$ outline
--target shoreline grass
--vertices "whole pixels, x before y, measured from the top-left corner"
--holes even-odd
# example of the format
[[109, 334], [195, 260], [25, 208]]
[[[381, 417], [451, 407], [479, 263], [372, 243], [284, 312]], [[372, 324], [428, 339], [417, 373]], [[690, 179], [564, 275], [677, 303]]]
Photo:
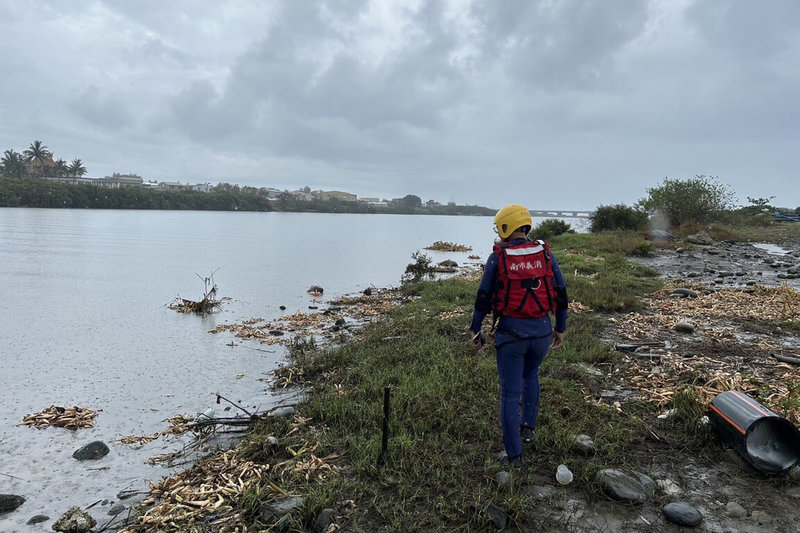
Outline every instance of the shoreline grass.
[[[403, 288], [410, 302], [394, 309], [387, 318], [367, 326], [358, 338], [344, 345], [293, 353], [293, 376], [299, 367], [310, 398], [297, 408], [303, 424], [277, 420], [260, 425], [240, 448], [243, 458], [273, 464], [302, 461], [295, 450], [313, 450], [314, 458], [338, 457], [328, 462], [332, 469], [311, 473], [299, 469], [263, 485], [259, 495], [244, 503], [249, 518], [257, 522], [260, 502], [276, 496], [275, 484], [284, 492], [308, 497], [302, 511], [291, 518], [287, 531], [305, 531], [324, 507], [338, 509], [342, 501], [352, 502], [347, 521], [355, 531], [444, 531], [481, 529], [487, 521], [486, 511], [492, 504], [507, 510], [512, 521], [526, 524], [526, 529], [539, 524], [531, 494], [522, 491], [501, 489], [494, 477], [501, 468], [495, 457], [503, 448], [498, 416], [499, 394], [494, 349], [488, 346], [475, 353], [466, 334], [478, 281], [451, 279], [413, 283]], [[542, 403], [536, 453], [526, 453], [526, 468], [518, 476], [551, 477], [559, 463], [567, 464], [590, 496], [597, 465], [618, 464], [631, 444], [648, 434], [638, 418], [585, 402], [586, 390], [597, 390], [603, 384], [579, 366], [608, 362], [614, 356], [599, 339], [606, 322], [594, 312], [571, 315], [565, 347], [550, 353], [541, 370]], [[550, 242], [568, 281], [571, 298], [602, 312], [628, 311], [638, 307], [638, 298], [661, 287], [654, 271], [625, 261], [622, 252], [642, 245], [642, 235], [617, 233], [609, 236], [565, 235]], [[382, 438], [383, 388], [391, 387], [390, 437], [383, 465], [378, 465]], [[579, 433], [593, 434], [599, 450], [595, 458], [578, 457], [572, 449], [574, 438]], [[278, 440], [278, 446], [264, 446], [268, 436]]]
[[[289, 365], [276, 371], [278, 383], [292, 382], [308, 391], [293, 419], [269, 418], [257, 424], [236, 450], [240, 459], [270, 465], [270, 475], [257, 481], [235, 504], [248, 530], [311, 531], [322, 509], [333, 509], [343, 531], [486, 531], [491, 509], [507, 511], [511, 529], [559, 531], [546, 512], [552, 502], [536, 498], [528, 488], [553, 482], [557, 464], [566, 464], [576, 477], [570, 488], [591, 502], [601, 493], [594, 480], [597, 470], [608, 467], [647, 468], [657, 454], [689, 450], [697, 458], [723, 449], [697, 422], [702, 413], [691, 387], [675, 392], [675, 416], [656, 427], [651, 426], [658, 407], [647, 401], [627, 401], [624, 411], [590, 402], [607, 383], [586, 369], [594, 364], [618, 369], [621, 359], [602, 338], [609, 317], [642, 308], [642, 298], [663, 286], [654, 270], [626, 261], [626, 256], [640, 253], [652, 244], [635, 231], [594, 234], [568, 234], [549, 241], [567, 280], [570, 299], [595, 311], [570, 314], [565, 346], [550, 353], [541, 368], [541, 402], [536, 452], [525, 451], [525, 468], [513, 474], [513, 485], [504, 488], [495, 477], [503, 468], [495, 458], [503, 448], [499, 417], [499, 392], [494, 351], [489, 345], [477, 353], [467, 339], [477, 280], [460, 278], [412, 283], [403, 286], [404, 302], [342, 345], [314, 347], [313, 343], [297, 342]], [[277, 523], [264, 509], [266, 504], [289, 496], [304, 497], [304, 505]], [[384, 388], [391, 388], [390, 439], [381, 463]], [[591, 434], [598, 449], [592, 457], [583, 456], [572, 450], [576, 434]]]

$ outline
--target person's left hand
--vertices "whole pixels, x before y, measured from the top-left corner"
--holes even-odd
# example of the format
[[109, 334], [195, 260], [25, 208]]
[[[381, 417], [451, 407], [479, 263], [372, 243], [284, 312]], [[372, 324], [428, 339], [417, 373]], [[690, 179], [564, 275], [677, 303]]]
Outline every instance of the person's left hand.
[[555, 349], [559, 348], [563, 345], [564, 339], [564, 333], [553, 330], [552, 336], [552, 340], [551, 349]]

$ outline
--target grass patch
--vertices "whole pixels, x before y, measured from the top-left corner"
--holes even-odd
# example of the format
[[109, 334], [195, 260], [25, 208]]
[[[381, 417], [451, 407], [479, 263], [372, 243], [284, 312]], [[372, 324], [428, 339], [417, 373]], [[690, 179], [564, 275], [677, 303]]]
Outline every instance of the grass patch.
[[[501, 468], [495, 457], [503, 448], [499, 417], [499, 389], [494, 351], [490, 346], [477, 353], [468, 342], [467, 334], [477, 282], [457, 279], [412, 283], [403, 288], [409, 302], [394, 309], [388, 318], [369, 325], [357, 339], [341, 346], [313, 349], [306, 345], [293, 352], [292, 366], [283, 370], [303, 382], [310, 393], [293, 420], [270, 419], [258, 425], [239, 450], [245, 459], [276, 465], [295, 465], [276, 470], [275, 479], [268, 480], [271, 490], [251, 493], [239, 503], [250, 521], [260, 527], [258, 507], [279, 492], [307, 496], [303, 511], [283, 527], [289, 532], [308, 528], [321, 509], [328, 507], [341, 509], [341, 502], [352, 501], [346, 515], [356, 529], [368, 531], [443, 531], [483, 529], [487, 521], [486, 509], [493, 504], [504, 508], [513, 522], [535, 528], [543, 519], [533, 511], [538, 504], [527, 491], [501, 491], [494, 477]], [[549, 354], [541, 370], [542, 401], [537, 436], [537, 453], [526, 455], [526, 468], [515, 474], [522, 484], [532, 485], [541, 474], [551, 479], [558, 464], [566, 463], [575, 475], [576, 484], [593, 495], [595, 470], [608, 466], [633, 466], [646, 458], [635, 452], [649, 435], [641, 415], [654, 409], [646, 404], [634, 405], [632, 414], [587, 402], [585, 395], [603, 390], [603, 381], [586, 370], [587, 366], [609, 364], [617, 355], [599, 340], [606, 321], [595, 313], [571, 315], [566, 346]], [[572, 298], [597, 309], [620, 311], [637, 308], [637, 298], [661, 286], [653, 271], [626, 262], [613, 236], [562, 235], [552, 243], [564, 271]], [[382, 443], [384, 388], [391, 387], [390, 440], [382, 464], [378, 464]], [[590, 434], [598, 445], [595, 457], [582, 457], [572, 449], [576, 434]], [[329, 461], [336, 469], [310, 471], [303, 465], [323, 457], [336, 457]], [[629, 233], [633, 247], [637, 234]], [[594, 277], [569, 275], [576, 272]]]

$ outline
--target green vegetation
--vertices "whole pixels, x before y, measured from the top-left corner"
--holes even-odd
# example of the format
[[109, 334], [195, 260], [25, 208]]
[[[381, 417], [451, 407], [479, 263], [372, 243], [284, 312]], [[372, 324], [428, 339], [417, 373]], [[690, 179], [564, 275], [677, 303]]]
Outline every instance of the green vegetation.
[[599, 206], [595, 211], [591, 217], [590, 232], [597, 233], [602, 231], [619, 230], [632, 230], [636, 231], [645, 229], [647, 225], [648, 219], [647, 215], [644, 211], [627, 206], [623, 204], [608, 206]]
[[[480, 530], [487, 521], [485, 511], [491, 503], [509, 511], [512, 519], [529, 531], [545, 528], [532, 495], [525, 491], [501, 490], [494, 478], [500, 467], [495, 458], [503, 446], [497, 415], [499, 392], [493, 350], [474, 351], [465, 332], [478, 283], [473, 280], [451, 279], [408, 283], [403, 288], [409, 303], [395, 308], [387, 319], [369, 325], [357, 339], [336, 347], [294, 350], [292, 366], [278, 372], [279, 381], [300, 377], [311, 394], [298, 408], [302, 422], [271, 418], [258, 426], [240, 450], [245, 459], [274, 464], [303, 464], [314, 457], [331, 457], [337, 471], [318, 471], [310, 476], [301, 468], [286, 468], [280, 478], [265, 479], [241, 505], [251, 519], [256, 520], [261, 502], [279, 492], [308, 496], [304, 509], [286, 525], [286, 531], [305, 531], [321, 510], [351, 499], [354, 503], [350, 523], [356, 531], [433, 531]], [[543, 396], [536, 453], [527, 455], [525, 469], [515, 474], [527, 485], [540, 475], [554, 472], [557, 465], [565, 462], [583, 487], [592, 488], [595, 471], [606, 466], [633, 466], [648, 459], [638, 451], [649, 433], [639, 414], [654, 413], [651, 404], [634, 404], [634, 415], [586, 402], [586, 391], [598, 392], [605, 384], [581, 366], [612, 361], [616, 354], [599, 340], [606, 321], [594, 313], [572, 314], [566, 346], [548, 355], [541, 372]], [[661, 286], [652, 271], [626, 263], [623, 254], [642, 239], [637, 233], [602, 236], [565, 234], [550, 241], [568, 279], [571, 298], [600, 309], [635, 309], [635, 299]], [[380, 465], [384, 387], [391, 387], [391, 437]], [[592, 434], [599, 449], [593, 458], [576, 455], [571, 444], [578, 433]]]
[[558, 235], [561, 235], [567, 233], [575, 233], [570, 224], [560, 219], [546, 219], [534, 227], [528, 235], [529, 238], [536, 240], [549, 240]]
[[197, 191], [170, 191], [132, 187], [110, 188], [80, 184], [72, 185], [40, 179], [0, 179], [0, 207], [84, 208], [117, 209], [152, 209], [272, 211], [272, 205], [263, 193], [255, 188], [231, 186], [218, 188], [211, 193], [205, 193]]
[[658, 212], [667, 217], [671, 225], [677, 226], [689, 221], [704, 223], [714, 220], [724, 211], [732, 209], [734, 205], [734, 194], [727, 186], [719, 183], [715, 177], [696, 176], [692, 179], [678, 180], [665, 178], [660, 186], [647, 189], [648, 197], [638, 202], [638, 207], [651, 214]]

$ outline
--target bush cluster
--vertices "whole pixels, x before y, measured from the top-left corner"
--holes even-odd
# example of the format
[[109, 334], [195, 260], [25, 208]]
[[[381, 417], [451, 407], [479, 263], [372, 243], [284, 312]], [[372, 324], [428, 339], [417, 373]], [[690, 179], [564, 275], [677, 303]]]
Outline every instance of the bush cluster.
[[575, 233], [570, 224], [560, 219], [547, 219], [538, 224], [529, 232], [528, 237], [534, 240], [548, 240], [558, 235], [571, 233]]
[[637, 231], [645, 228], [649, 219], [645, 212], [622, 204], [609, 206], [601, 206], [597, 208], [590, 218], [591, 222], [590, 229], [591, 233], [597, 233], [602, 231], [621, 230], [630, 230]]

